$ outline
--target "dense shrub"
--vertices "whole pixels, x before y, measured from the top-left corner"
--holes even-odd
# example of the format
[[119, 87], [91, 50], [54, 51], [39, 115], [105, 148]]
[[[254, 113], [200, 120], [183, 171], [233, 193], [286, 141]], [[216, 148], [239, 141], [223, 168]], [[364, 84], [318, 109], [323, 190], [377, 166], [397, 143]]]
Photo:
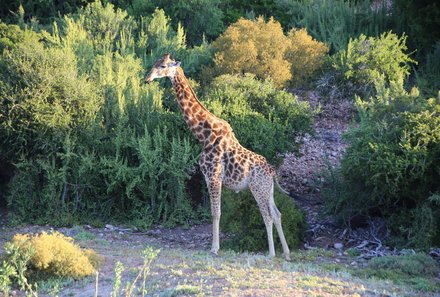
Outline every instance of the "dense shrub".
[[389, 17], [387, 14], [386, 7], [378, 7], [378, 9], [372, 9], [370, 0], [355, 1], [337, 0], [333, 1], [323, 0], [299, 1], [281, 0], [275, 1], [277, 19], [281, 21], [286, 28], [296, 27], [297, 28], [306, 28], [311, 35], [319, 41], [326, 43], [330, 48], [333, 53], [346, 48], [350, 38], [355, 38], [362, 34], [369, 36], [377, 36], [388, 29]]
[[52, 48], [46, 48], [43, 43], [39, 41], [40, 36], [32, 32], [26, 31], [21, 33], [25, 37], [9, 49], [5, 49], [0, 60], [0, 96], [3, 102], [0, 112], [0, 127], [2, 143], [8, 144], [10, 148], [5, 150], [2, 157], [14, 161], [19, 154], [35, 154], [43, 153], [49, 156], [57, 149], [67, 133], [85, 129], [95, 122], [102, 99], [95, 85], [84, 76], [78, 74], [75, 55], [70, 49]]
[[424, 93], [428, 96], [437, 96], [440, 89], [440, 41], [438, 41], [432, 51], [426, 55], [425, 60], [420, 66], [416, 74], [417, 79], [417, 83], [423, 93]]
[[259, 81], [251, 73], [244, 76], [234, 75], [225, 75], [218, 77], [213, 81], [205, 95], [207, 106], [214, 113], [230, 123], [240, 142], [246, 147], [263, 155], [271, 161], [278, 153], [295, 150], [294, 141], [295, 137], [311, 131], [311, 126], [313, 119], [313, 114], [307, 102], [299, 102], [295, 96], [284, 91], [278, 91], [271, 80]]
[[[220, 221], [222, 231], [231, 233], [231, 238], [223, 243], [225, 247], [240, 251], [268, 251], [267, 235], [265, 225], [257, 204], [250, 191], [246, 190], [238, 193], [228, 190], [223, 190], [222, 216]], [[303, 214], [294, 204], [292, 198], [282, 193], [277, 188], [275, 191], [275, 202], [282, 215], [281, 217], [284, 234], [287, 242], [290, 248], [294, 248], [299, 247], [303, 240], [305, 228], [305, 219]], [[276, 249], [281, 249], [281, 244], [274, 229], [274, 241]]]
[[[157, 11], [140, 29], [138, 37], [133, 33], [137, 25], [124, 11], [96, 2], [84, 8], [78, 15], [65, 17], [63, 27], [54, 26], [51, 34], [44, 32], [37, 34], [30, 30], [19, 30], [19, 34], [4, 34], [7, 38], [0, 62], [0, 89], [2, 101], [0, 131], [1, 163], [15, 168], [8, 186], [7, 200], [13, 222], [49, 223], [60, 225], [72, 224], [84, 220], [100, 220], [119, 219], [145, 229], [157, 222], [173, 225], [177, 223], [188, 224], [195, 214], [187, 193], [186, 184], [194, 165], [197, 152], [180, 115], [164, 111], [162, 102], [163, 90], [155, 83], [147, 86], [141, 83], [144, 75], [142, 64], [148, 64], [164, 50], [184, 51], [184, 34], [171, 30], [163, 12]], [[8, 27], [1, 32], [16, 32], [17, 27]], [[192, 57], [193, 53], [188, 49], [185, 57]], [[198, 55], [203, 55], [203, 50], [197, 49]], [[151, 55], [145, 55], [145, 50], [150, 50]], [[141, 57], [137, 56], [138, 51], [144, 52]]]
[[263, 79], [271, 77], [278, 86], [284, 85], [287, 81], [291, 79], [290, 66], [289, 62], [285, 58], [285, 52], [288, 46], [286, 38], [282, 30], [281, 25], [272, 18], [267, 23], [261, 17], [254, 21], [241, 19], [227, 28], [223, 34], [213, 42], [213, 47], [215, 51], [214, 60], [216, 74], [237, 74], [252, 73]]
[[93, 274], [100, 265], [102, 258], [91, 249], [82, 250], [80, 247], [73, 243], [73, 239], [56, 232], [50, 233], [44, 232], [38, 235], [20, 234], [16, 234], [10, 243], [18, 248], [21, 253], [25, 253], [30, 250], [30, 256], [26, 265], [30, 273], [43, 273], [48, 276], [52, 275], [54, 276], [80, 278]]
[[271, 78], [277, 86], [282, 86], [287, 84], [291, 79], [294, 84], [303, 83], [312, 76], [313, 73], [322, 66], [323, 60], [323, 56], [327, 53], [327, 49], [325, 45], [312, 39], [305, 30], [298, 30], [292, 29], [287, 37], [284, 35], [280, 23], [271, 18], [267, 22], [261, 17], [254, 21], [242, 19], [231, 25], [218, 39], [213, 42], [214, 56], [214, 75], [225, 74], [237, 74], [252, 73], [261, 79]]
[[308, 34], [306, 29], [302, 29], [298, 30], [294, 28], [288, 33], [289, 46], [286, 52], [286, 58], [290, 63], [292, 76], [291, 83], [294, 85], [300, 85], [309, 82], [313, 76], [324, 64], [326, 55], [328, 52], [328, 47], [323, 43], [316, 41]]
[[421, 58], [422, 57], [431, 51], [431, 50], [440, 39], [440, 4], [435, 1], [422, 1], [400, 0], [395, 0], [393, 3], [393, 17], [395, 21], [398, 32], [405, 32], [409, 37], [409, 47], [413, 50], [417, 50], [416, 54]]
[[332, 62], [335, 72], [330, 74], [329, 80], [321, 80], [319, 84], [320, 90], [325, 93], [339, 97], [348, 97], [354, 98], [355, 93], [356, 94], [366, 97], [375, 93], [375, 84], [384, 80], [388, 83], [393, 81], [402, 84], [405, 78], [409, 75], [411, 63], [415, 63], [406, 52], [406, 35], [399, 37], [391, 32], [387, 32], [378, 37], [367, 37], [363, 34], [357, 38], [351, 39], [346, 50], [342, 50], [332, 57]]
[[2, 53], [4, 49], [10, 49], [14, 47], [20, 42], [24, 39], [24, 33], [20, 28], [18, 25], [8, 25], [0, 21], [0, 53]]
[[357, 104], [360, 120], [359, 127], [351, 130], [346, 137], [350, 144], [341, 164], [342, 181], [336, 178], [337, 182], [330, 185], [332, 197], [326, 201], [329, 211], [347, 223], [354, 217], [360, 214], [367, 215], [374, 213], [386, 217], [395, 244], [413, 246], [424, 248], [440, 242], [440, 211], [438, 198], [440, 173], [438, 160], [440, 160], [440, 98], [424, 99], [415, 88], [409, 93], [405, 92], [400, 84], [392, 84], [389, 89], [382, 84], [378, 88], [378, 95], [366, 101], [358, 99]]
[[187, 29], [187, 40], [189, 45], [200, 45], [203, 41], [203, 36], [210, 40], [217, 37], [222, 31], [224, 26], [223, 21], [223, 12], [220, 7], [223, 1], [218, 0], [192, 0], [174, 1], [156, 0], [150, 1], [134, 0], [128, 8], [129, 14], [136, 16], [146, 16], [152, 13], [157, 8], [163, 10], [167, 15], [171, 17], [173, 27], [176, 28], [181, 25]]
[[16, 13], [22, 11], [22, 17], [27, 20], [33, 18], [48, 23], [52, 22], [57, 16], [76, 12], [78, 8], [92, 2], [92, 0], [67, 0], [62, 2], [54, 1], [39, 1], [37, 2], [33, 0], [18, 1], [14, 0], [5, 0], [0, 3], [0, 18], [4, 20], [11, 19], [15, 19]]

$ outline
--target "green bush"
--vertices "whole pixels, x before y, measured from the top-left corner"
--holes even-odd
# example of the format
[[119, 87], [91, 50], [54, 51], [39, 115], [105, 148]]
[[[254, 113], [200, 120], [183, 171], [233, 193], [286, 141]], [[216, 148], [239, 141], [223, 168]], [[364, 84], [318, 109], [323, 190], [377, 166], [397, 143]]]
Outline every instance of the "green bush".
[[175, 1], [155, 0], [151, 1], [133, 0], [128, 10], [130, 14], [137, 17], [142, 16], [146, 16], [152, 13], [155, 9], [159, 8], [172, 18], [171, 22], [174, 28], [177, 28], [180, 24], [187, 29], [187, 40], [189, 45], [198, 45], [202, 43], [205, 36], [209, 41], [217, 37], [223, 30], [223, 12], [220, 7], [223, 1], [217, 0], [191, 0]]
[[332, 64], [337, 73], [333, 75], [333, 84], [337, 84], [339, 88], [343, 90], [345, 97], [352, 97], [357, 94], [363, 97], [367, 97], [375, 93], [375, 84], [384, 80], [388, 83], [392, 82], [403, 83], [404, 79], [409, 75], [411, 63], [415, 63], [406, 52], [406, 35], [399, 37], [391, 32], [387, 32], [376, 38], [372, 37], [367, 38], [365, 35], [361, 34], [358, 38], [350, 39], [347, 49], [339, 52], [332, 57]]
[[371, 9], [371, 1], [367, 0], [355, 1], [337, 0], [333, 1], [323, 0], [297, 1], [283, 0], [276, 0], [275, 3], [276, 8], [275, 12], [278, 19], [283, 23], [285, 28], [306, 28], [311, 35], [319, 41], [323, 42], [328, 45], [332, 53], [334, 53], [346, 48], [350, 38], [355, 38], [362, 34], [369, 36], [378, 36], [383, 32], [387, 30], [390, 17], [387, 15], [386, 8], [380, 7], [376, 10]]
[[399, 32], [406, 32], [409, 37], [409, 47], [413, 50], [417, 50], [416, 55], [421, 58], [431, 51], [431, 50], [440, 39], [440, 4], [435, 1], [422, 1], [400, 0], [396, 0], [393, 4], [393, 19], [395, 23], [396, 30]]
[[[186, 224], [195, 217], [197, 205], [191, 205], [186, 184], [194, 167], [198, 150], [180, 115], [165, 110], [162, 101], [164, 90], [155, 83], [148, 85], [143, 84], [144, 69], [141, 65], [150, 63], [162, 50], [173, 49], [187, 53], [186, 57], [204, 56], [204, 48], [185, 52], [183, 34], [172, 30], [163, 11], [157, 11], [145, 23], [138, 24], [122, 10], [96, 2], [81, 10], [78, 15], [65, 17], [62, 26], [54, 25], [51, 32], [36, 33], [29, 29], [17, 31], [16, 27], [2, 27], [4, 47], [0, 62], [0, 90], [3, 107], [0, 111], [0, 145], [2, 162], [14, 167], [6, 196], [13, 223], [25, 222], [50, 223], [58, 225], [75, 224], [91, 219], [124, 221], [145, 229], [153, 223]], [[146, 55], [145, 50], [150, 50], [151, 55]]]
[[423, 248], [440, 243], [440, 211], [438, 199], [440, 174], [438, 163], [440, 156], [440, 116], [440, 98], [423, 98], [415, 88], [409, 94], [399, 84], [392, 84], [389, 89], [382, 84], [377, 86], [378, 95], [366, 101], [358, 99], [357, 104], [360, 120], [359, 127], [351, 129], [346, 137], [350, 145], [341, 162], [341, 181], [336, 175], [330, 187], [329, 196], [326, 200], [329, 211], [347, 223], [358, 214], [368, 215], [372, 213], [379, 214], [387, 219], [395, 244]]
[[[231, 234], [231, 238], [227, 241], [222, 242], [224, 246], [238, 251], [267, 251], [268, 247], [266, 230], [264, 222], [256, 202], [249, 190], [238, 193], [228, 190], [223, 190], [222, 195], [222, 203], [221, 230]], [[290, 248], [294, 248], [299, 247], [303, 240], [305, 229], [305, 219], [303, 214], [294, 204], [292, 198], [282, 193], [276, 189], [274, 194], [275, 196], [275, 202], [282, 215], [281, 217], [283, 229], [287, 242]], [[281, 250], [281, 244], [277, 237], [277, 233], [274, 229], [274, 242], [277, 249]]]
[[0, 96], [3, 101], [3, 107], [0, 111], [0, 119], [1, 143], [9, 145], [9, 149], [5, 147], [4, 156], [8, 158], [10, 162], [14, 162], [20, 154], [44, 154], [49, 157], [56, 151], [64, 140], [67, 134], [87, 129], [93, 125], [98, 117], [99, 109], [103, 100], [95, 84], [89, 81], [87, 77], [78, 73], [75, 55], [70, 49], [54, 48], [46, 48], [43, 43], [39, 41], [40, 35], [27, 30], [21, 33], [24, 37], [22, 41], [9, 49], [5, 49], [0, 59]]
[[313, 114], [307, 102], [299, 102], [295, 96], [284, 91], [278, 91], [271, 80], [259, 81], [250, 73], [243, 76], [233, 75], [224, 75], [216, 78], [212, 83], [204, 96], [207, 100], [207, 107], [218, 116], [230, 122], [239, 141], [246, 147], [261, 154], [270, 160], [274, 159], [277, 153], [295, 150], [294, 143], [295, 136], [310, 132], [313, 119]]
[[440, 89], [440, 41], [438, 41], [432, 51], [427, 54], [424, 62], [420, 66], [416, 73], [417, 83], [419, 86], [421, 91], [428, 96], [437, 96]]

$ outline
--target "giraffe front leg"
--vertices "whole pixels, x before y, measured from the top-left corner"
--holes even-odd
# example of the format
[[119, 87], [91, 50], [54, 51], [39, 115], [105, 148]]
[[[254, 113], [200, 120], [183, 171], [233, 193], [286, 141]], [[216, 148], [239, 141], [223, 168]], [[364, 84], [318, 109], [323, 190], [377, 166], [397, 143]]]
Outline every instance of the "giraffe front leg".
[[210, 195], [211, 209], [213, 225], [212, 230], [212, 245], [211, 252], [217, 255], [220, 247], [219, 242], [219, 227], [221, 212], [221, 181], [212, 181], [212, 179], [209, 183], [208, 189]]
[[273, 219], [269, 216], [265, 216], [263, 217], [266, 228], [269, 250], [269, 255], [270, 257], [274, 257], [275, 255], [275, 251], [273, 237]]

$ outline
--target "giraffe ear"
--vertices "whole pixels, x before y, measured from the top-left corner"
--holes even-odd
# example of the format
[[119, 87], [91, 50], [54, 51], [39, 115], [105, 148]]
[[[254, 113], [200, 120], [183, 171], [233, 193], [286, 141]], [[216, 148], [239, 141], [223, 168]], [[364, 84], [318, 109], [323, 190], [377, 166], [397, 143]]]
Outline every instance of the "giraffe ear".
[[182, 64], [181, 63], [180, 61], [175, 61], [175, 62], [170, 65], [173, 66], [178, 67]]

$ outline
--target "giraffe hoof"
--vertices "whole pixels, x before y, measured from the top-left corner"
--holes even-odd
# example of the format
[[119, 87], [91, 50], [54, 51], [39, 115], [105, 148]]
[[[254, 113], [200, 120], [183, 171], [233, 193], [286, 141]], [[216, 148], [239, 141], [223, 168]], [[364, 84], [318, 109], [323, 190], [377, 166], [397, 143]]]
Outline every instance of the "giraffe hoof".
[[290, 263], [291, 259], [289, 254], [285, 254], [284, 256], [286, 261], [289, 261]]
[[217, 256], [218, 256], [218, 249], [211, 249], [211, 253]]

